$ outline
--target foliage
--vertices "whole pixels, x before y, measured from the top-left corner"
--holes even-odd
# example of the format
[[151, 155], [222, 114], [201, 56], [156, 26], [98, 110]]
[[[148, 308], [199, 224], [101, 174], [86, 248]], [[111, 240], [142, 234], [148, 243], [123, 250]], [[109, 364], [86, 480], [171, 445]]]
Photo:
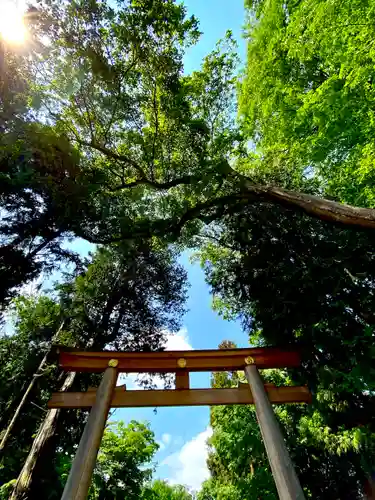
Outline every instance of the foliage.
[[159, 480], [155, 480], [151, 485], [145, 487], [140, 498], [143, 500], [158, 500], [156, 499], [165, 500], [192, 500], [193, 498], [191, 494], [187, 490], [184, 486], [180, 485], [170, 485], [165, 481]]
[[[361, 233], [331, 226], [285, 210], [276, 210], [270, 205], [243, 210], [236, 217], [228, 216], [206, 236], [207, 246], [201, 250], [201, 261], [205, 268], [207, 279], [216, 297], [216, 307], [231, 317], [240, 317], [252, 344], [299, 347], [303, 354], [303, 368], [292, 374], [295, 382], [308, 383], [315, 394], [313, 406], [307, 408], [289, 407], [282, 421], [302, 483], [313, 498], [330, 498], [332, 488], [340, 493], [340, 498], [357, 498], [374, 463], [374, 422], [372, 417], [374, 381], [373, 361], [374, 304], [373, 283], [374, 279], [373, 238], [372, 233]], [[319, 482], [312, 471], [319, 471]], [[238, 440], [237, 432], [232, 432], [233, 439]], [[340, 478], [336, 484], [334, 477]]]
[[[348, 182], [351, 172], [349, 163], [342, 180], [338, 179], [339, 155], [346, 161], [348, 147], [338, 154], [334, 145], [339, 143], [342, 111], [352, 125], [364, 106], [371, 106], [371, 88], [359, 96], [350, 94], [351, 85], [331, 79], [325, 96], [325, 112], [320, 116], [319, 103], [313, 121], [309, 110], [303, 119], [305, 128], [318, 121], [329, 124], [329, 131], [321, 126], [319, 141], [310, 135], [305, 148], [314, 154], [299, 156], [300, 135], [291, 145], [283, 138], [267, 147], [266, 138], [276, 141], [283, 130], [289, 133], [299, 127], [279, 112], [274, 114], [283, 87], [289, 90], [288, 81], [276, 85], [273, 73], [266, 79], [267, 67], [282, 73], [285, 59], [277, 52], [277, 64], [262, 56], [264, 44], [270, 39], [278, 52], [293, 38], [279, 40], [282, 21], [297, 16], [292, 28], [297, 32], [305, 26], [302, 16], [310, 3], [257, 2], [261, 21], [254, 24], [249, 52], [249, 67], [253, 68], [255, 77], [248, 71], [244, 80], [241, 101], [242, 113], [253, 117], [246, 119], [245, 135], [235, 121], [237, 49], [229, 33], [205, 59], [200, 70], [190, 75], [182, 75], [182, 58], [187, 47], [199, 38], [197, 19], [186, 17], [186, 8], [172, 0], [152, 0], [121, 2], [115, 9], [107, 2], [83, 0], [64, 3], [40, 1], [30, 21], [31, 53], [11, 55], [9, 69], [16, 65], [17, 71], [10, 76], [23, 84], [10, 85], [18, 112], [8, 115], [5, 131], [1, 138], [2, 204], [5, 215], [1, 230], [0, 264], [4, 278], [0, 301], [5, 304], [21, 285], [44, 271], [49, 272], [65, 259], [80, 264], [79, 258], [62, 245], [63, 239], [78, 236], [94, 243], [107, 244], [137, 237], [160, 237], [170, 242], [190, 243], [203, 224], [220, 219], [224, 213], [235, 213], [239, 205], [259, 204], [265, 201], [305, 211], [316, 217], [351, 225], [375, 227], [375, 212], [356, 210], [328, 200], [307, 196], [327, 194], [363, 206], [371, 206], [371, 146], [364, 140], [363, 168], [356, 175], [361, 190], [353, 194]], [[287, 92], [294, 107], [305, 110], [305, 103], [298, 108], [295, 95], [312, 97], [308, 87], [319, 68], [306, 69], [297, 56], [304, 50], [298, 45], [295, 65], [286, 63], [285, 74], [305, 76], [305, 82]], [[351, 51], [366, 45], [371, 28], [353, 30], [360, 33], [352, 48], [349, 27], [342, 42], [346, 59], [353, 61]], [[325, 2], [319, 2], [317, 17], [309, 11], [314, 27], [325, 19]], [[252, 102], [273, 117], [263, 122], [246, 105]], [[358, 143], [354, 125], [343, 133], [341, 143]], [[352, 71], [349, 64], [349, 75], [356, 75], [355, 91], [360, 95], [366, 76]], [[324, 52], [323, 73], [332, 55], [324, 43], [316, 42], [317, 50]], [[283, 117], [284, 128], [271, 123], [267, 133], [263, 129], [275, 116]], [[274, 92], [276, 97], [267, 104], [267, 91]], [[360, 11], [365, 19], [371, 10], [370, 5]], [[364, 119], [360, 134], [364, 135], [369, 121]], [[252, 144], [258, 146], [260, 155], [251, 151]], [[315, 167], [317, 157], [322, 157], [321, 167]], [[329, 110], [337, 118], [325, 119]], [[335, 100], [337, 95], [344, 95], [343, 102]], [[347, 3], [339, 12], [344, 16]], [[282, 188], [295, 189], [291, 194]], [[336, 104], [329, 108], [330, 99]]]
[[130, 236], [135, 226], [137, 232], [147, 236], [175, 232], [178, 236], [180, 228], [171, 226], [170, 219], [177, 222], [189, 208], [221, 191], [222, 175], [219, 166], [228, 156], [231, 142], [238, 138], [232, 119], [228, 121], [235, 85], [233, 73], [236, 60], [230, 35], [217, 50], [205, 60], [202, 70], [190, 76], [181, 76], [183, 50], [199, 36], [195, 18], [185, 19], [185, 8], [171, 0], [151, 2], [130, 2], [114, 11], [107, 3], [81, 2], [80, 17], [75, 4], [59, 10], [57, 6], [45, 9], [52, 22], [54, 42], [46, 60], [40, 64], [40, 71], [47, 64], [54, 76], [40, 85], [42, 109], [56, 122], [56, 128], [66, 134], [81, 152], [81, 167], [101, 176], [101, 183], [95, 195], [95, 203], [84, 225], [78, 220], [73, 232], [91, 241], [104, 243]]
[[240, 91], [240, 112], [249, 138], [253, 141], [266, 169], [284, 170], [285, 175], [299, 175], [303, 171], [322, 180], [322, 188], [327, 194], [347, 203], [363, 206], [373, 207], [375, 202], [373, 161], [374, 155], [374, 130], [373, 109], [374, 102], [373, 67], [375, 54], [373, 46], [375, 5], [373, 0], [362, 1], [334, 0], [328, 2], [323, 0], [281, 1], [247, 0], [248, 18], [246, 29], [248, 42], [246, 67]]
[[45, 123], [37, 123], [32, 104], [35, 92], [32, 87], [34, 76], [33, 61], [41, 58], [43, 52], [39, 45], [30, 44], [28, 49], [12, 52], [4, 47], [4, 59], [0, 79], [0, 196], [1, 212], [0, 235], [0, 271], [2, 278], [0, 293], [0, 305], [7, 305], [22, 284], [36, 277], [42, 270], [49, 272], [56, 267], [56, 262], [66, 259], [78, 263], [78, 256], [61, 245], [64, 236], [71, 236], [69, 224], [69, 220], [78, 216], [84, 206], [84, 200], [90, 193], [83, 175], [79, 168], [77, 153], [66, 138]]
[[[105, 430], [98, 457], [88, 498], [92, 500], [100, 499], [123, 500], [127, 499], [158, 500], [192, 500], [192, 497], [182, 485], [169, 485], [166, 481], [156, 480], [152, 483], [149, 483], [153, 470], [151, 460], [159, 447], [154, 438], [154, 434], [150, 429], [148, 424], [132, 421], [127, 425], [121, 421], [110, 423]], [[65, 482], [73, 458], [61, 453], [58, 458], [58, 466], [60, 479]]]
[[[338, 498], [360, 498], [366, 482], [374, 466], [374, 423], [371, 416], [375, 383], [373, 370], [374, 302], [373, 235], [369, 232], [357, 232], [315, 221], [286, 210], [264, 203], [240, 208], [237, 213], [226, 214], [216, 226], [203, 234], [200, 258], [214, 295], [214, 307], [228, 319], [240, 317], [253, 345], [299, 346], [304, 354], [303, 369], [291, 375], [296, 382], [307, 381], [315, 394], [312, 408], [293, 406], [277, 412], [306, 494], [314, 498], [332, 498], [332, 490]], [[352, 204], [374, 207], [373, 183], [372, 80], [373, 2], [259, 1], [247, 1], [248, 12], [247, 31], [248, 46], [246, 67], [240, 86], [239, 108], [244, 134], [253, 147], [252, 154], [236, 163], [243, 173], [261, 183], [276, 184], [292, 189], [328, 196]], [[205, 484], [201, 493], [208, 498], [243, 498], [244, 478], [249, 480], [248, 488], [263, 476], [258, 472], [250, 478], [248, 462], [239, 466], [231, 447], [241, 441], [241, 430], [252, 422], [253, 415], [230, 408], [214, 408], [212, 412], [215, 445], [211, 457], [212, 478]], [[243, 449], [251, 450], [248, 443]]]
[[9, 500], [9, 497], [14, 486], [16, 480], [12, 480], [0, 486], [0, 499], [3, 500]]
[[67, 276], [66, 282], [57, 286], [62, 302], [69, 312], [70, 327], [80, 339], [80, 344], [102, 350], [105, 346], [123, 350], [156, 350], [162, 346], [166, 330], [174, 331], [178, 329], [184, 309], [184, 301], [186, 297], [186, 272], [175, 261], [175, 256], [172, 252], [157, 245], [153, 248], [149, 241], [136, 244], [124, 244], [118, 247], [98, 249], [92, 262], [88, 262], [83, 273], [78, 276]]
[[[145, 166], [156, 183], [164, 158], [173, 159], [172, 172], [183, 168], [183, 160], [178, 158], [182, 150], [188, 155], [199, 136], [199, 127], [186, 121], [180, 101], [181, 48], [195, 40], [198, 35], [195, 18], [185, 19], [185, 9], [172, 1], [144, 2], [134, 1], [115, 10], [102, 2], [88, 2], [84, 0], [72, 3], [39, 2], [37, 11], [30, 21], [31, 46], [39, 49], [19, 54], [6, 53], [7, 72], [1, 82], [3, 111], [7, 118], [1, 140], [1, 186], [0, 199], [2, 210], [0, 261], [2, 280], [0, 303], [7, 305], [22, 284], [36, 277], [42, 271], [49, 272], [66, 259], [80, 265], [79, 257], [62, 246], [62, 242], [73, 236], [83, 236], [90, 241], [101, 242], [118, 240], [122, 227], [127, 228], [134, 217], [141, 220], [142, 214], [159, 212], [163, 215], [163, 198], [151, 212], [154, 191], [138, 186], [130, 166], [111, 155], [105, 157], [96, 149], [89, 149], [80, 142], [91, 141], [100, 149], [106, 147], [109, 139], [122, 146], [122, 154], [130, 147], [136, 156], [143, 150]], [[171, 129], [182, 132], [169, 140]], [[130, 175], [130, 187], [121, 185]], [[160, 149], [163, 155], [157, 159], [152, 157]], [[162, 118], [167, 112], [170, 120]]]
[[[132, 421], [127, 425], [122, 421], [117, 422], [110, 422], [105, 429], [97, 459], [88, 498], [92, 500], [110, 499], [116, 500], [139, 499], [147, 482], [151, 477], [153, 469], [145, 467], [151, 465], [151, 461], [158, 447], [154, 438], [154, 434], [150, 429], [148, 424]], [[60, 481], [63, 487], [69, 473], [73, 458], [71, 454], [58, 452], [56, 465]]]
[[115, 428], [113, 424], [106, 428], [101, 445], [95, 469], [89, 498], [94, 500], [107, 498], [116, 499], [139, 499], [141, 494], [143, 484], [151, 478], [152, 469], [144, 467], [150, 462], [158, 447], [154, 439], [154, 435], [147, 425], [133, 421], [126, 426], [123, 422], [118, 422]]
[[[48, 297], [41, 297], [37, 299], [22, 297], [16, 300], [15, 311], [16, 318], [14, 335], [0, 337], [0, 405], [1, 427], [5, 428], [36, 371], [44, 355], [48, 351], [52, 338], [61, 324], [60, 308], [58, 304]], [[47, 365], [32, 392], [27, 407], [21, 414], [13, 430], [13, 436], [10, 442], [8, 451], [0, 464], [0, 483], [13, 479], [28, 450], [30, 439], [43, 417], [45, 404], [50, 390], [56, 387], [56, 381], [58, 373], [54, 366]]]

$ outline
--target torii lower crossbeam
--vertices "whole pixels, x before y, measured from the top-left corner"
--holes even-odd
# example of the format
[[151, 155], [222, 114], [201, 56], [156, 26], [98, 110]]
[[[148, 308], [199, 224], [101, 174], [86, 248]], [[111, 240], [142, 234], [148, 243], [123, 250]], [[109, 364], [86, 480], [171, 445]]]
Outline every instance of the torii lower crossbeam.
[[[92, 408], [65, 487], [62, 500], [82, 500], [86, 499], [101, 439], [110, 407], [222, 405], [229, 404], [255, 404], [256, 412], [268, 456], [278, 492], [281, 500], [303, 500], [304, 496], [279, 427], [272, 409], [271, 403], [310, 403], [311, 395], [306, 387], [276, 387], [270, 384], [264, 384], [257, 368], [273, 368], [296, 367], [301, 363], [299, 353], [295, 351], [286, 351], [275, 348], [256, 348], [254, 349], [238, 349], [195, 351], [178, 351], [143, 353], [135, 352], [93, 352], [70, 350], [59, 350], [59, 366], [67, 371], [104, 372], [101, 384], [97, 390], [77, 393], [54, 393], [49, 403], [49, 408]], [[176, 390], [167, 390], [128, 391], [123, 387], [115, 388], [118, 372], [137, 373], [176, 373]], [[244, 370], [249, 384], [240, 384], [239, 388], [221, 389], [189, 389], [189, 371], [235, 371]]]
[[[115, 389], [110, 406], [114, 408], [157, 407], [186, 406], [205, 406], [247, 404], [254, 404], [254, 399], [248, 385], [245, 384], [239, 388], [217, 389], [193, 389], [171, 390], [124, 390], [124, 388]], [[89, 409], [95, 404], [96, 396], [95, 390], [86, 392], [54, 392], [49, 403], [49, 408], [83, 408]], [[312, 395], [306, 386], [278, 387], [267, 385], [265, 387], [268, 398], [272, 404], [293, 403], [309, 403]]]

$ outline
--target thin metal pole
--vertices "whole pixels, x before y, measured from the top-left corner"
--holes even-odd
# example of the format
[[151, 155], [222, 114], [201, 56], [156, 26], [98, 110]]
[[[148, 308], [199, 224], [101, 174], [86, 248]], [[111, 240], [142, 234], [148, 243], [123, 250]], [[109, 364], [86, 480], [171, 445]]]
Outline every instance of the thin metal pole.
[[86, 500], [91, 481], [91, 479], [109, 411], [118, 374], [117, 368], [118, 360], [110, 360], [104, 374], [96, 395], [96, 399], [91, 411], [82, 436], [80, 442], [61, 500]]
[[267, 395], [263, 382], [256, 365], [250, 364], [245, 367], [245, 373], [250, 386], [255, 406], [257, 418], [265, 446], [271, 468], [279, 496], [280, 500], [304, 500], [305, 497], [281, 432], [270, 402]]

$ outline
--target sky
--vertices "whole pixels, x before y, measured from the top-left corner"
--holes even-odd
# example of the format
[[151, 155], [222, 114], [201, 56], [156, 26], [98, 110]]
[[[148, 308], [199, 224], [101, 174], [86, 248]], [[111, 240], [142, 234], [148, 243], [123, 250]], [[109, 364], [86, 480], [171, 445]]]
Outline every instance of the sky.
[[[112, 418], [127, 421], [135, 419], [149, 422], [160, 446], [155, 458], [156, 466], [155, 478], [167, 479], [171, 483], [183, 484], [194, 490], [198, 490], [203, 480], [207, 479], [209, 475], [206, 463], [207, 453], [206, 442], [212, 431], [209, 426], [209, 407], [178, 407], [174, 408], [158, 408], [156, 414], [153, 408], [135, 409], [118, 409]], [[242, 330], [238, 322], [230, 322], [222, 320], [211, 308], [211, 297], [203, 273], [198, 264], [190, 264], [189, 253], [184, 253], [180, 260], [187, 270], [190, 287], [187, 307], [188, 311], [183, 320], [183, 327], [177, 335], [168, 337], [167, 350], [202, 349], [216, 348], [221, 341], [227, 339], [237, 343], [238, 347], [248, 347], [248, 336]], [[197, 45], [190, 48], [185, 56], [184, 63], [186, 73], [199, 69], [202, 59], [212, 50], [219, 39], [230, 29], [239, 45], [239, 53], [243, 62], [245, 57], [245, 43], [241, 36], [245, 17], [243, 4], [245, 0], [184, 0], [189, 15], [195, 14], [200, 23], [200, 29], [203, 33]], [[191, 387], [210, 387], [210, 373], [196, 373], [190, 375]], [[127, 389], [134, 387], [134, 380], [126, 379]]]
[[[156, 413], [153, 408], [133, 409], [118, 409], [112, 415], [111, 419], [129, 421], [133, 419], [149, 422], [160, 447], [155, 458], [156, 473], [154, 477], [165, 479], [172, 483], [183, 484], [192, 489], [198, 490], [201, 484], [209, 475], [206, 464], [207, 452], [206, 442], [212, 431], [209, 426], [209, 407], [180, 407], [176, 408], [158, 408]], [[177, 334], [168, 336], [167, 350], [183, 350], [216, 348], [222, 340], [231, 340], [241, 347], [247, 347], [249, 338], [242, 330], [238, 322], [227, 322], [220, 318], [211, 308], [211, 297], [203, 273], [198, 264], [190, 264], [190, 253], [185, 252], [179, 260], [187, 268], [190, 285], [187, 307], [188, 311], [183, 319], [183, 327]], [[241, 35], [245, 16], [243, 4], [244, 0], [184, 0], [189, 15], [195, 14], [200, 23], [200, 29], [203, 33], [198, 44], [188, 49], [184, 59], [185, 73], [199, 69], [202, 59], [212, 50], [219, 39], [224, 37], [227, 30], [231, 30], [239, 45], [239, 54], [243, 62], [245, 57], [245, 43]], [[191, 387], [210, 387], [210, 373], [191, 374]], [[68, 246], [84, 256], [95, 247], [81, 240], [76, 240]], [[129, 390], [137, 388], [134, 377], [120, 378], [118, 383], [126, 383]], [[46, 289], [57, 276], [43, 283]]]
[[[132, 419], [150, 422], [151, 428], [154, 432], [160, 448], [155, 457], [157, 465], [155, 477], [165, 479], [172, 483], [184, 484], [190, 488], [197, 490], [200, 486], [201, 482], [209, 476], [206, 464], [207, 452], [206, 441], [211, 432], [209, 425], [209, 407], [174, 407], [172, 408], [157, 408], [156, 414], [153, 408], [121, 409], [116, 410], [112, 419], [128, 422]], [[190, 287], [187, 305], [188, 311], [183, 320], [183, 328], [175, 335], [169, 335], [166, 348], [172, 350], [208, 349], [217, 348], [221, 341], [227, 339], [233, 341], [240, 347], [248, 347], [248, 337], [242, 330], [239, 323], [224, 321], [211, 309], [211, 299], [209, 288], [205, 282], [203, 272], [197, 264], [190, 264], [190, 254], [186, 251], [179, 260], [187, 270]], [[210, 388], [210, 373], [191, 373], [190, 378], [190, 388]], [[137, 388], [133, 377], [123, 378], [118, 383], [126, 383], [127, 389]]]
[[[172, 483], [183, 484], [194, 490], [198, 490], [202, 482], [209, 477], [206, 461], [207, 457], [207, 447], [206, 442], [212, 431], [209, 426], [209, 407], [174, 407], [172, 408], [158, 408], [155, 414], [154, 408], [118, 409], [112, 415], [111, 419], [128, 422], [132, 419], [149, 422], [160, 448], [155, 457], [155, 478], [165, 479]], [[207, 349], [217, 348], [220, 342], [226, 339], [234, 342], [240, 347], [248, 347], [248, 336], [243, 332], [239, 323], [224, 321], [211, 308], [211, 298], [209, 288], [204, 279], [204, 275], [199, 265], [190, 263], [190, 254], [186, 251], [180, 259], [188, 273], [190, 285], [187, 307], [188, 311], [183, 319], [183, 327], [177, 335], [169, 336], [166, 348], [172, 350]], [[242, 27], [244, 23], [245, 15], [243, 4], [244, 0], [184, 0], [189, 15], [195, 14], [200, 23], [200, 29], [203, 33], [198, 44], [190, 48], [184, 58], [185, 74], [199, 69], [202, 60], [215, 46], [218, 40], [230, 29], [238, 43], [241, 60], [245, 61], [245, 43], [242, 37]], [[210, 373], [195, 373], [190, 376], [191, 388], [210, 387]], [[120, 377], [118, 384], [127, 384], [127, 390], [136, 389], [134, 377]], [[83, 254], [93, 247], [84, 242], [76, 241], [75, 250]]]

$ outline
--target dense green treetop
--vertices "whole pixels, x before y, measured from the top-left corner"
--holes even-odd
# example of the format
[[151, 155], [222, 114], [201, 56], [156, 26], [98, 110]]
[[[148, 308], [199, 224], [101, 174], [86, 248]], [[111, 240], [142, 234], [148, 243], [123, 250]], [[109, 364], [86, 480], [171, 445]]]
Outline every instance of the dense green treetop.
[[119, 500], [132, 499], [136, 500], [140, 498], [143, 486], [151, 477], [153, 469], [149, 467], [151, 461], [158, 448], [154, 435], [149, 426], [132, 420], [127, 426], [121, 421], [114, 428], [114, 424], [108, 426], [102, 440], [93, 477], [89, 498], [95, 500], [108, 499]]
[[373, 161], [374, 157], [374, 124], [373, 113], [375, 98], [373, 76], [375, 52], [373, 47], [375, 6], [372, 0], [344, 0], [258, 1], [246, 0], [249, 13], [246, 34], [248, 40], [246, 67], [240, 93], [240, 111], [247, 133], [252, 139], [265, 164], [291, 172], [304, 172], [319, 177], [327, 194], [341, 201], [359, 206], [374, 207], [375, 202]]
[[160, 480], [155, 480], [151, 485], [145, 487], [142, 493], [141, 499], [144, 500], [193, 500], [193, 497], [184, 486], [180, 485], [169, 485], [166, 481]]
[[[77, 262], [77, 257], [60, 244], [68, 237], [79, 236], [91, 242], [104, 244], [141, 236], [188, 243], [203, 225], [236, 211], [239, 204], [247, 206], [264, 202], [286, 206], [335, 223], [374, 228], [375, 218], [371, 209], [355, 208], [321, 197], [325, 194], [339, 201], [371, 207], [371, 121], [363, 117], [360, 128], [354, 126], [361, 106], [371, 114], [371, 84], [361, 100], [357, 95], [364, 86], [363, 67], [371, 68], [350, 55], [354, 49], [363, 55], [370, 28], [359, 22], [349, 24], [337, 45], [329, 46], [329, 31], [317, 29], [330, 16], [324, 1], [309, 9], [309, 2], [285, 3], [278, 1], [257, 4], [258, 14], [252, 13], [247, 68], [241, 87], [240, 110], [245, 119], [239, 124], [235, 122], [237, 49], [229, 33], [205, 59], [200, 70], [188, 75], [183, 74], [182, 58], [187, 47], [199, 38], [197, 20], [186, 17], [186, 9], [172, 0], [120, 2], [115, 8], [105, 2], [79, 0], [66, 4], [41, 0], [29, 21], [30, 53], [11, 55], [8, 67], [13, 84], [9, 87], [12, 96], [1, 101], [6, 124], [1, 139], [2, 206], [6, 215], [0, 227], [3, 286], [1, 301], [6, 301], [24, 281], [34, 278], [42, 270], [49, 271], [65, 258]], [[353, 85], [336, 75], [339, 55], [331, 54], [341, 46], [348, 61], [358, 69]], [[330, 76], [319, 88], [313, 78], [320, 70], [307, 64], [316, 55], [304, 54], [310, 44], [321, 54], [323, 72]], [[358, 10], [365, 19], [372, 12], [370, 3]], [[355, 194], [350, 184], [351, 173], [357, 177]], [[350, 7], [345, 3], [339, 10], [344, 23], [345, 13]], [[299, 43], [299, 29], [310, 43]], [[5, 102], [17, 110], [16, 114], [7, 113]], [[305, 29], [305, 10], [313, 28]], [[361, 151], [361, 167], [356, 160], [358, 147]], [[294, 109], [299, 109], [297, 122], [293, 121]], [[352, 41], [351, 29], [359, 35]]]
[[[175, 331], [180, 327], [184, 309], [186, 274], [176, 262], [172, 252], [157, 245], [153, 247], [148, 243], [139, 241], [138, 245], [126, 244], [119, 248], [101, 248], [85, 263], [79, 274], [67, 275], [65, 280], [56, 287], [53, 297], [21, 298], [16, 302], [14, 314], [15, 318], [14, 333], [0, 337], [1, 382], [0, 393], [1, 428], [5, 429], [44, 355], [49, 352], [53, 343], [86, 349], [91, 348], [100, 350], [107, 348], [148, 351], [162, 349], [164, 345], [166, 332]], [[31, 442], [46, 415], [44, 409], [52, 391], [60, 389], [65, 376], [55, 365], [53, 356], [50, 356], [23, 408], [0, 459], [0, 483], [7, 482], [16, 478], [27, 456]], [[33, 481], [27, 494], [34, 496], [39, 489], [50, 490], [59, 498], [63, 484], [56, 483], [58, 450], [70, 456], [79, 440], [86, 417], [85, 411], [65, 411], [59, 416], [53, 440], [35, 459], [37, 463]], [[98, 384], [98, 375], [76, 374], [72, 389], [84, 390]], [[50, 472], [47, 464], [56, 464]]]

